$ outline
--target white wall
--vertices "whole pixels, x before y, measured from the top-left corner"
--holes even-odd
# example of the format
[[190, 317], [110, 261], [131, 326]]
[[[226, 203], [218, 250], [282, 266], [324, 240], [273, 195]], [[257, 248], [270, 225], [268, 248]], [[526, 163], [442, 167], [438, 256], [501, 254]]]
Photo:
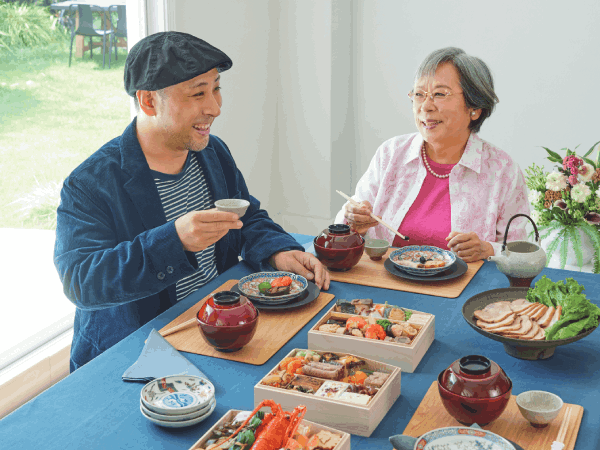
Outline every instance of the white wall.
[[337, 188], [350, 195], [380, 143], [393, 136], [415, 131], [410, 103], [406, 95], [412, 84], [414, 72], [427, 53], [446, 46], [457, 46], [487, 62], [493, 72], [500, 104], [481, 130], [480, 136], [508, 152], [524, 170], [533, 162], [543, 165], [545, 152], [539, 146], [557, 149], [579, 145], [586, 150], [600, 138], [600, 90], [595, 85], [600, 78], [600, 0], [510, 0], [498, 1], [394, 0], [168, 0], [176, 13], [167, 19], [171, 28], [197, 35], [226, 52], [235, 64], [223, 77], [224, 110], [212, 129], [228, 143], [253, 193], [288, 231], [316, 234], [330, 222], [345, 200], [334, 194]]

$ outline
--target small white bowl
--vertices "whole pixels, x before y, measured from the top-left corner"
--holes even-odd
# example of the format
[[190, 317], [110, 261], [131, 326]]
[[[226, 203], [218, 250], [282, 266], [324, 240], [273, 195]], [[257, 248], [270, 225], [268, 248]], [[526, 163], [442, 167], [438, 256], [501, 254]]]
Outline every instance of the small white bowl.
[[245, 215], [246, 211], [250, 204], [247, 200], [241, 199], [223, 199], [215, 202], [215, 206], [219, 211], [230, 212], [236, 213], [240, 218]]
[[193, 419], [181, 421], [164, 421], [155, 419], [149, 416], [145, 411], [142, 404], [140, 404], [140, 409], [144, 417], [155, 424], [160, 426], [172, 428], [181, 428], [191, 426], [199, 423], [203, 421], [209, 417], [212, 413], [216, 407], [216, 400], [211, 403], [210, 409], [204, 414], [200, 416]]
[[141, 391], [141, 402], [148, 409], [156, 413], [166, 415], [179, 415], [192, 413], [206, 406], [214, 397], [215, 389], [212, 383], [205, 378], [186, 375], [175, 375], [153, 380], [146, 384]]
[[534, 391], [521, 392], [516, 398], [516, 402], [519, 409], [524, 418], [530, 422], [535, 428], [542, 428], [547, 426], [559, 413], [563, 406], [563, 402], [560, 397], [552, 393], [544, 391]]
[[197, 411], [191, 413], [179, 415], [166, 415], [158, 414], [152, 411], [145, 407], [143, 403], [140, 400], [141, 409], [144, 414], [148, 416], [157, 420], [172, 422], [191, 420], [201, 416], [207, 413], [216, 401], [214, 397], [207, 405]]

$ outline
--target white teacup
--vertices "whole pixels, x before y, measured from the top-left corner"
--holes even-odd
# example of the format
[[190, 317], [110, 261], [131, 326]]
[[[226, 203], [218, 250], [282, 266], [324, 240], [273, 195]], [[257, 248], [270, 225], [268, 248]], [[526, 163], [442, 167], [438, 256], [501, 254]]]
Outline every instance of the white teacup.
[[215, 202], [215, 206], [219, 211], [232, 212], [238, 214], [239, 218], [243, 217], [246, 211], [250, 204], [247, 200], [241, 199], [223, 199]]

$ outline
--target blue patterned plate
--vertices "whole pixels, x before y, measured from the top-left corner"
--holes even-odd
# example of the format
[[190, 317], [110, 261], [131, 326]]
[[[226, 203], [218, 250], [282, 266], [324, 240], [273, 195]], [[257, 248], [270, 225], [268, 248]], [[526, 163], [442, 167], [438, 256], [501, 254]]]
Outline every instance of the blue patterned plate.
[[[446, 270], [456, 262], [456, 255], [450, 251], [432, 246], [422, 246], [414, 245], [400, 248], [392, 252], [389, 256], [390, 261], [400, 270], [411, 275], [422, 276], [431, 276], [437, 274]], [[399, 261], [413, 262], [418, 261], [421, 256], [428, 258], [438, 259], [444, 262], [444, 267], [426, 268], [418, 268], [400, 264]]]
[[[302, 276], [288, 272], [262, 272], [249, 275], [239, 280], [238, 287], [241, 293], [250, 299], [269, 305], [274, 305], [286, 303], [298, 297], [304, 293], [308, 287], [308, 281]], [[260, 293], [258, 286], [263, 281], [270, 281], [285, 276], [289, 276], [292, 280], [292, 287], [290, 293], [285, 295], [268, 296]]]
[[213, 399], [208, 410], [205, 411], [205, 413], [199, 416], [192, 419], [177, 421], [169, 421], [159, 420], [149, 416], [145, 409], [140, 404], [140, 409], [144, 417], [155, 424], [160, 426], [172, 428], [181, 428], [191, 426], [199, 423], [203, 421], [209, 417], [212, 413], [216, 407], [216, 401]]
[[156, 379], [145, 385], [141, 392], [141, 399], [143, 406], [156, 413], [166, 415], [185, 415], [199, 410], [207, 406], [214, 397], [215, 389], [212, 383], [204, 378], [194, 376], [178, 375]]
[[447, 427], [434, 430], [427, 433], [418, 438], [414, 448], [416, 450], [469, 450], [473, 449], [482, 450], [515, 450], [515, 448], [509, 441], [502, 437], [486, 430], [466, 427]]

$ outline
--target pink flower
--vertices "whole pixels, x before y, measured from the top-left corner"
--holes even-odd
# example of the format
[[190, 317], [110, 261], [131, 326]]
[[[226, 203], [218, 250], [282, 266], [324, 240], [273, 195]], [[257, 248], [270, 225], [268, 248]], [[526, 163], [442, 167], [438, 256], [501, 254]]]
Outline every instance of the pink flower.
[[568, 177], [568, 181], [571, 186], [575, 186], [578, 182], [577, 177], [576, 175], [572, 175]]

